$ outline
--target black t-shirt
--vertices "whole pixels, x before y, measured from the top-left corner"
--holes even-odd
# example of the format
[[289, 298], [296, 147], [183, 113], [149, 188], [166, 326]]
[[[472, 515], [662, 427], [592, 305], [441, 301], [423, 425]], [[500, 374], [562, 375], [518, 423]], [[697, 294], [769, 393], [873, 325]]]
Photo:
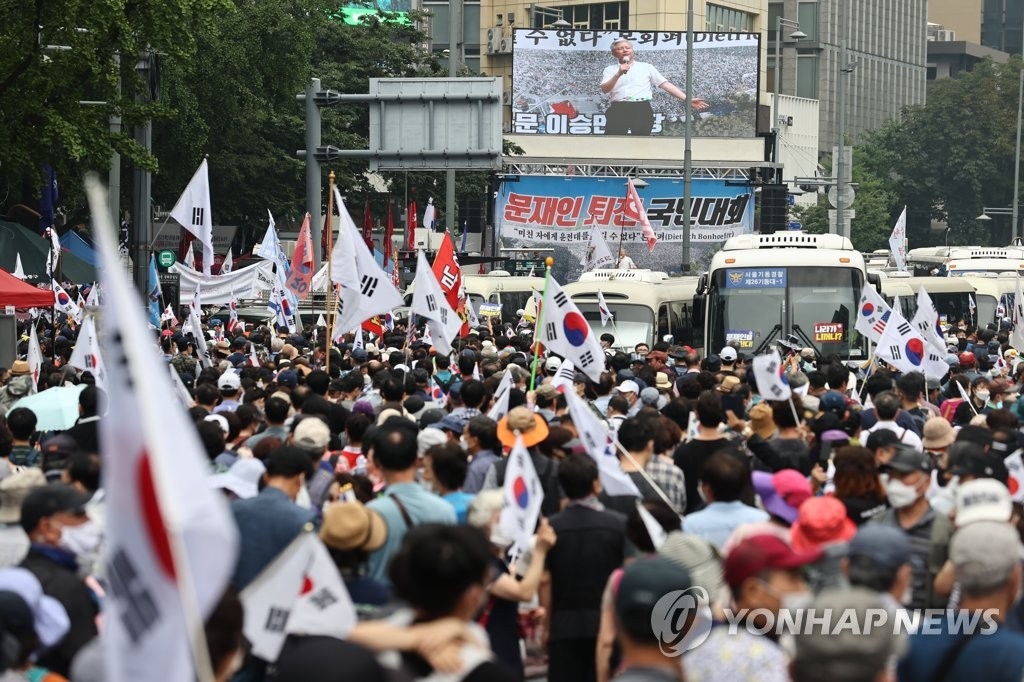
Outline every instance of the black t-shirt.
[[848, 518], [858, 526], [862, 525], [883, 512], [889, 507], [887, 501], [884, 497], [877, 495], [869, 495], [864, 496], [840, 498], [840, 501], [845, 505]]
[[724, 450], [741, 457], [745, 462], [747, 458], [740, 454], [735, 443], [727, 438], [721, 438], [714, 440], [694, 440], [680, 444], [676, 449], [673, 456], [674, 462], [684, 472], [687, 499], [686, 514], [700, 510], [704, 505], [699, 493], [699, 485], [704, 465], [713, 454]]

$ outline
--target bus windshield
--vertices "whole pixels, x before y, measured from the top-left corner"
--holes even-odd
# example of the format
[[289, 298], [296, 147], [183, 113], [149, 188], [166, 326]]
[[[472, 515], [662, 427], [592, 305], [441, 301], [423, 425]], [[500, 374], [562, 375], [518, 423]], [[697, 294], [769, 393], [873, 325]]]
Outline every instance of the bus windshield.
[[859, 359], [867, 356], [864, 342], [852, 327], [863, 282], [863, 274], [856, 268], [823, 268], [807, 266], [775, 267], [769, 268], [730, 268], [718, 270], [712, 274], [709, 293], [707, 347], [717, 349], [729, 344], [749, 353], [794, 333], [804, 346], [813, 348], [825, 355], [836, 353], [845, 359]]
[[612, 333], [615, 337], [615, 347], [631, 349], [640, 343], [652, 344], [653, 340], [654, 325], [655, 321], [652, 311], [646, 306], [608, 302], [608, 307], [614, 318], [614, 322], [603, 328], [601, 324], [601, 317], [597, 303], [580, 302], [576, 301], [577, 306], [594, 331], [600, 334], [605, 332]]

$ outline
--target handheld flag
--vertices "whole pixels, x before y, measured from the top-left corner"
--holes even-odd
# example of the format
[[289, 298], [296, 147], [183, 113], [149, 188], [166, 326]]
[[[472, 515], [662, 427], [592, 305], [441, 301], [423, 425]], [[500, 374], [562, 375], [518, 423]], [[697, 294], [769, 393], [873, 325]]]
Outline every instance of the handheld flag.
[[372, 230], [373, 224], [372, 220], [371, 205], [369, 197], [367, 197], [364, 206], [362, 232], [362, 238], [368, 249], [372, 252], [374, 247], [373, 243]]
[[189, 241], [188, 249], [183, 260], [183, 264], [190, 269], [195, 270], [195, 261], [194, 252], [193, 241]]
[[452, 352], [451, 342], [458, 335], [463, 323], [461, 319], [449, 304], [440, 284], [428, 264], [422, 250], [418, 255], [415, 284], [411, 309], [417, 316], [427, 320], [427, 328], [439, 353], [447, 355]]
[[212, 214], [207, 160], [203, 159], [199, 167], [170, 213], [170, 216], [198, 239], [203, 249], [203, 275], [210, 275], [214, 256], [212, 230]]
[[233, 270], [233, 256], [230, 246], [222, 262], [219, 274], [223, 275], [231, 273]]
[[499, 527], [509, 537], [514, 539], [514, 544], [511, 554], [517, 555], [528, 549], [530, 539], [538, 521], [544, 496], [543, 487], [521, 435], [517, 433], [515, 444], [509, 456], [503, 488], [503, 504], [499, 519]]
[[209, 461], [185, 410], [175, 407], [175, 392], [166, 373], [152, 371], [162, 363], [145, 326], [138, 299], [120, 264], [114, 227], [107, 211], [106, 195], [93, 175], [86, 179], [104, 286], [102, 346], [108, 358], [109, 412], [117, 417], [99, 421], [103, 482], [108, 510], [105, 559], [109, 587], [103, 637], [106, 650], [105, 678], [113, 682], [144, 679], [157, 670], [166, 682], [191, 682], [197, 678], [213, 679], [203, 631], [205, 620], [222, 595], [236, 564], [238, 533], [224, 499], [208, 486]]
[[435, 229], [436, 217], [436, 209], [433, 202], [433, 198], [432, 197], [428, 199], [428, 204], [425, 210], [423, 218], [423, 227], [429, 231], [433, 231]]
[[148, 286], [147, 289], [147, 306], [149, 323], [154, 327], [160, 329], [160, 306], [161, 290], [156, 265], [155, 255], [151, 254], [149, 261]]
[[881, 338], [887, 322], [892, 311], [890, 307], [869, 282], [865, 282], [862, 290], [855, 327], [858, 332], [868, 337], [877, 344]]
[[491, 408], [486, 416], [497, 422], [508, 413], [510, 392], [513, 385], [512, 371], [506, 369], [496, 390]]
[[467, 250], [468, 232], [468, 226], [467, 221], [464, 220], [462, 228], [461, 242], [459, 251], [464, 254]]
[[416, 202], [412, 201], [409, 205], [407, 211], [406, 240], [406, 249], [412, 251], [415, 247], [415, 232], [418, 226], [417, 223], [417, 209]]
[[664, 529], [642, 503], [642, 501], [638, 499], [635, 504], [640, 517], [656, 551], [663, 545], [667, 537], [667, 535]]
[[542, 327], [537, 330], [537, 340], [551, 351], [570, 361], [596, 382], [600, 381], [600, 376], [605, 367], [605, 355], [598, 339], [576, 305], [564, 292], [556, 280], [549, 275], [543, 301], [542, 312]]
[[255, 367], [260, 367], [260, 361], [255, 349], [254, 343], [250, 342], [249, 357], [249, 362], [250, 366]]
[[52, 283], [55, 300], [55, 309], [66, 315], [76, 315], [78, 310], [77, 303], [71, 299], [70, 295], [63, 288], [60, 284], [55, 281]]
[[564, 391], [564, 395], [580, 440], [584, 444], [586, 452], [597, 464], [601, 483], [607, 495], [630, 495], [642, 497], [635, 483], [622, 469], [616, 454], [616, 447], [608, 431], [588, 405], [573, 391]]
[[163, 313], [160, 318], [161, 322], [170, 322], [170, 326], [173, 327], [178, 325], [178, 320], [176, 317], [171, 305], [168, 305], [165, 309]]
[[[453, 239], [450, 234], [446, 232], [433, 262], [432, 269], [434, 275], [439, 283], [448, 303], [459, 316], [463, 317], [466, 300], [462, 273], [454, 247]], [[468, 335], [469, 329], [467, 324], [459, 331], [462, 336]]]
[[606, 327], [609, 322], [614, 322], [614, 317], [605, 300], [602, 291], [598, 290], [597, 295], [599, 311], [601, 316], [602, 327]]
[[27, 353], [27, 360], [32, 378], [32, 383], [30, 389], [30, 393], [35, 393], [38, 389], [38, 384], [44, 360], [38, 339], [36, 327], [36, 321], [34, 318], [30, 325], [30, 332], [29, 343]]
[[61, 247], [56, 228], [49, 228], [46, 233], [50, 241], [47, 258], [46, 269], [48, 277], [52, 279], [56, 276], [57, 268], [61, 252]]
[[640, 224], [642, 233], [650, 251], [654, 250], [657, 239], [649, 220], [632, 178], [627, 179], [627, 197], [622, 212], [625, 217], [635, 221]]
[[229, 318], [226, 325], [227, 331], [230, 333], [234, 333], [238, 328], [240, 324], [239, 318], [237, 312], [237, 301], [233, 293], [228, 305]]
[[946, 346], [939, 322], [938, 313], [931, 298], [922, 286], [919, 290], [917, 300], [917, 309], [911, 321], [912, 326], [919, 332], [923, 339], [939, 353], [944, 356], [946, 352]]
[[310, 282], [312, 278], [314, 262], [313, 255], [313, 247], [310, 230], [310, 214], [306, 213], [300, 229], [291, 265], [289, 276], [286, 283], [287, 288], [300, 300], [305, 300], [309, 293]]
[[753, 370], [759, 393], [763, 398], [771, 400], [786, 400], [791, 398], [792, 392], [785, 371], [785, 367], [777, 351], [773, 351], [753, 358]]
[[97, 332], [95, 326], [94, 317], [90, 315], [85, 318], [79, 330], [78, 338], [68, 364], [81, 370], [91, 372], [96, 380], [96, 385], [100, 388], [107, 388], [107, 372], [100, 351], [100, 346]]
[[611, 267], [614, 263], [614, 259], [607, 244], [597, 226], [595, 225], [591, 229], [588, 247], [581, 262], [585, 271], [590, 271], [596, 269]]
[[927, 344], [923, 338], [899, 312], [894, 310], [891, 315], [876, 349], [876, 356], [896, 368], [901, 372], [922, 372], [926, 377], [941, 378], [948, 372], [948, 367], [943, 358], [931, 345]]
[[23, 281], [26, 277], [23, 267], [21, 258], [20, 253], [16, 253], [16, 259], [15, 266], [14, 270], [12, 274], [17, 278]]
[[907, 210], [905, 205], [898, 219], [888, 240], [890, 251], [893, 257], [895, 265], [900, 272], [907, 272], [906, 253], [906, 216]]
[[563, 360], [559, 366], [559, 368], [552, 379], [551, 385], [555, 388], [561, 390], [565, 388], [572, 390], [575, 379], [575, 368], [573, 364], [570, 360]]
[[394, 249], [393, 241], [394, 237], [394, 201], [388, 200], [384, 238], [382, 248], [384, 265], [391, 262]]

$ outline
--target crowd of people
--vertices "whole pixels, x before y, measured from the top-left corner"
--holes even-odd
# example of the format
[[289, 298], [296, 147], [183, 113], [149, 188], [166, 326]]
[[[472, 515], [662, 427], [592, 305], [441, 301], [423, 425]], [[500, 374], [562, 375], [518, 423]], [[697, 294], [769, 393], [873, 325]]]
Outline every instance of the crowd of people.
[[[231, 584], [205, 625], [208, 652], [217, 680], [520, 680], [544, 673], [553, 682], [696, 680], [1020, 680], [1024, 674], [1024, 604], [1019, 600], [1022, 554], [1021, 363], [1005, 332], [958, 323], [947, 329], [949, 373], [941, 379], [894, 372], [879, 363], [856, 368], [807, 348], [780, 346], [791, 399], [773, 401], [760, 394], [749, 359], [734, 347], [699, 350], [663, 342], [623, 350], [605, 333], [605, 369], [596, 383], [555, 355], [534, 356], [530, 337], [472, 329], [449, 357], [403, 325], [370, 343], [325, 343], [326, 329], [311, 327], [292, 334], [264, 326], [228, 331], [218, 319], [207, 319], [200, 340], [173, 327], [158, 333], [165, 360], [190, 393], [188, 409], [209, 461], [209, 484], [227, 499], [241, 540]], [[40, 431], [36, 413], [17, 404], [32, 376], [23, 358], [0, 373], [0, 641], [1, 680], [104, 680], [100, 643], [107, 572], [103, 559], [105, 518], [100, 420], [115, 419], [94, 376], [66, 365], [75, 330], [65, 326], [38, 380], [38, 389], [80, 383], [79, 420], [68, 431]], [[359, 621], [347, 638], [291, 634], [273, 661], [250, 652], [244, 634], [244, 592], [302, 535], [318, 536], [348, 591]], [[508, 459], [520, 439], [544, 495], [526, 551], [515, 551], [502, 516], [525, 493]], [[597, 420], [617, 442], [619, 472], [638, 492], [606, 491], [607, 463], [585, 446], [580, 420]], [[771, 626], [796, 608], [829, 614], [815, 626], [785, 633]], [[881, 613], [906, 615], [907, 631], [839, 627]], [[945, 615], [983, 614], [981, 632], [960, 633]], [[495, 400], [503, 381], [511, 382], [506, 402]], [[569, 409], [577, 398], [587, 406], [584, 416]]]

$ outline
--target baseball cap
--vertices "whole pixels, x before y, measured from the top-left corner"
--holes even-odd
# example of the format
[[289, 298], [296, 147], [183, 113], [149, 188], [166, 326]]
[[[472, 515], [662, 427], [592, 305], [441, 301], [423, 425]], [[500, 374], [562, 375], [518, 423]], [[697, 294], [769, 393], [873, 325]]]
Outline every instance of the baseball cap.
[[928, 473], [932, 471], [933, 466], [930, 458], [925, 453], [910, 445], [900, 443], [895, 444], [896, 451], [887, 466], [892, 470], [903, 473], [909, 473], [913, 471], [922, 471]]
[[730, 363], [736, 361], [738, 356], [736, 349], [730, 346], [725, 346], [727, 347], [722, 348], [718, 355], [723, 362]]
[[236, 390], [240, 388], [240, 378], [238, 374], [232, 370], [228, 370], [218, 378], [218, 388], [222, 390]]
[[464, 421], [457, 416], [451, 414], [447, 414], [440, 420], [432, 425], [433, 428], [444, 431], [448, 431], [458, 436], [462, 434], [465, 426]]
[[765, 534], [746, 537], [730, 551], [725, 560], [724, 569], [726, 582], [734, 592], [749, 578], [757, 576], [766, 571], [798, 568], [818, 560], [822, 555], [822, 551], [818, 549], [807, 551], [798, 551], [777, 536]]
[[1013, 511], [1011, 498], [1008, 488], [1002, 483], [991, 478], [978, 478], [960, 484], [957, 489], [955, 497], [956, 516], [955, 521], [958, 528], [964, 527], [972, 523], [984, 521], [1009, 522]]
[[367, 358], [367, 353], [365, 349], [361, 348], [357, 348], [352, 350], [351, 355], [354, 360], [358, 362], [365, 362]]
[[997, 587], [1007, 580], [1019, 560], [1019, 550], [1020, 540], [1016, 529], [1008, 523], [991, 521], [979, 521], [958, 529], [954, 534], [950, 543], [949, 557], [953, 565], [956, 579], [965, 591], [982, 591]]
[[848, 546], [847, 552], [852, 566], [863, 562], [867, 567], [872, 567], [876, 564], [890, 568], [896, 568], [912, 561], [912, 553], [909, 537], [901, 529], [883, 524], [869, 523], [860, 527]]
[[928, 449], [940, 449], [945, 448], [952, 444], [956, 438], [956, 433], [951, 424], [944, 418], [940, 416], [934, 416], [927, 420], [924, 425], [922, 442], [924, 447]]
[[319, 417], [304, 417], [294, 428], [292, 441], [294, 445], [310, 450], [321, 451], [326, 447], [330, 440], [331, 435], [329, 426]]
[[646, 387], [640, 393], [640, 402], [646, 406], [657, 406], [658, 403], [661, 396], [657, 388], [653, 387]]
[[837, 498], [831, 496], [811, 497], [799, 507], [797, 521], [791, 526], [791, 543], [795, 550], [808, 551], [832, 544], [850, 541], [855, 535], [858, 529], [847, 514], [845, 505]]
[[56, 599], [45, 594], [39, 581], [33, 573], [23, 568], [12, 567], [0, 569], [0, 591], [12, 592], [20, 596], [32, 612], [35, 630], [43, 647], [55, 646], [64, 637], [70, 628], [70, 619], [63, 605]]
[[542, 384], [536, 388], [535, 393], [538, 396], [549, 400], [555, 398], [558, 394], [558, 390], [553, 384]]
[[238, 458], [227, 471], [212, 475], [209, 480], [210, 488], [227, 490], [233, 493], [240, 499], [248, 499], [254, 497], [258, 494], [259, 482], [266, 470], [262, 461], [254, 458]]
[[811, 486], [806, 477], [798, 471], [793, 469], [784, 469], [773, 474], [768, 472], [756, 471], [752, 473], [752, 482], [765, 510], [791, 524], [797, 520], [799, 507], [812, 496]]
[[961, 449], [950, 457], [949, 468], [950, 473], [961, 477], [970, 476], [974, 478], [990, 478], [1007, 485], [1009, 480], [1009, 473], [1003, 460], [978, 449]]
[[621, 394], [626, 393], [640, 394], [640, 390], [638, 384], [631, 379], [627, 379], [616, 387], [616, 391]]
[[890, 628], [852, 628], [843, 626], [850, 614], [856, 614], [853, 623], [869, 623], [869, 615], [887, 607], [882, 597], [878, 592], [862, 587], [848, 588], [829, 588], [821, 591], [808, 606], [814, 614], [822, 614], [824, 628], [798, 628], [794, 635], [795, 654], [792, 661], [793, 679], [875, 679], [879, 670], [885, 670], [888, 662], [903, 653], [906, 647], [906, 636], [893, 636]]
[[841, 392], [833, 390], [829, 390], [822, 395], [819, 401], [819, 407], [822, 412], [833, 412], [842, 415], [846, 409], [846, 402], [845, 398]]
[[671, 592], [691, 589], [692, 583], [689, 573], [681, 566], [663, 557], [654, 556], [640, 559], [626, 566], [623, 572], [615, 597], [615, 610], [618, 623], [627, 634], [642, 641], [650, 641], [656, 639], [652, 629], [652, 612], [662, 597]]
[[63, 512], [73, 512], [85, 515], [85, 506], [91, 500], [91, 495], [84, 493], [69, 485], [61, 483], [55, 483], [33, 489], [26, 497], [22, 505], [21, 514], [21, 525], [26, 533], [30, 533], [36, 529], [40, 520]]
[[298, 382], [298, 377], [295, 371], [290, 369], [279, 372], [276, 379], [278, 384], [294, 389]]
[[555, 356], [550, 356], [545, 362], [545, 369], [549, 371], [556, 371], [561, 365], [561, 359]]

